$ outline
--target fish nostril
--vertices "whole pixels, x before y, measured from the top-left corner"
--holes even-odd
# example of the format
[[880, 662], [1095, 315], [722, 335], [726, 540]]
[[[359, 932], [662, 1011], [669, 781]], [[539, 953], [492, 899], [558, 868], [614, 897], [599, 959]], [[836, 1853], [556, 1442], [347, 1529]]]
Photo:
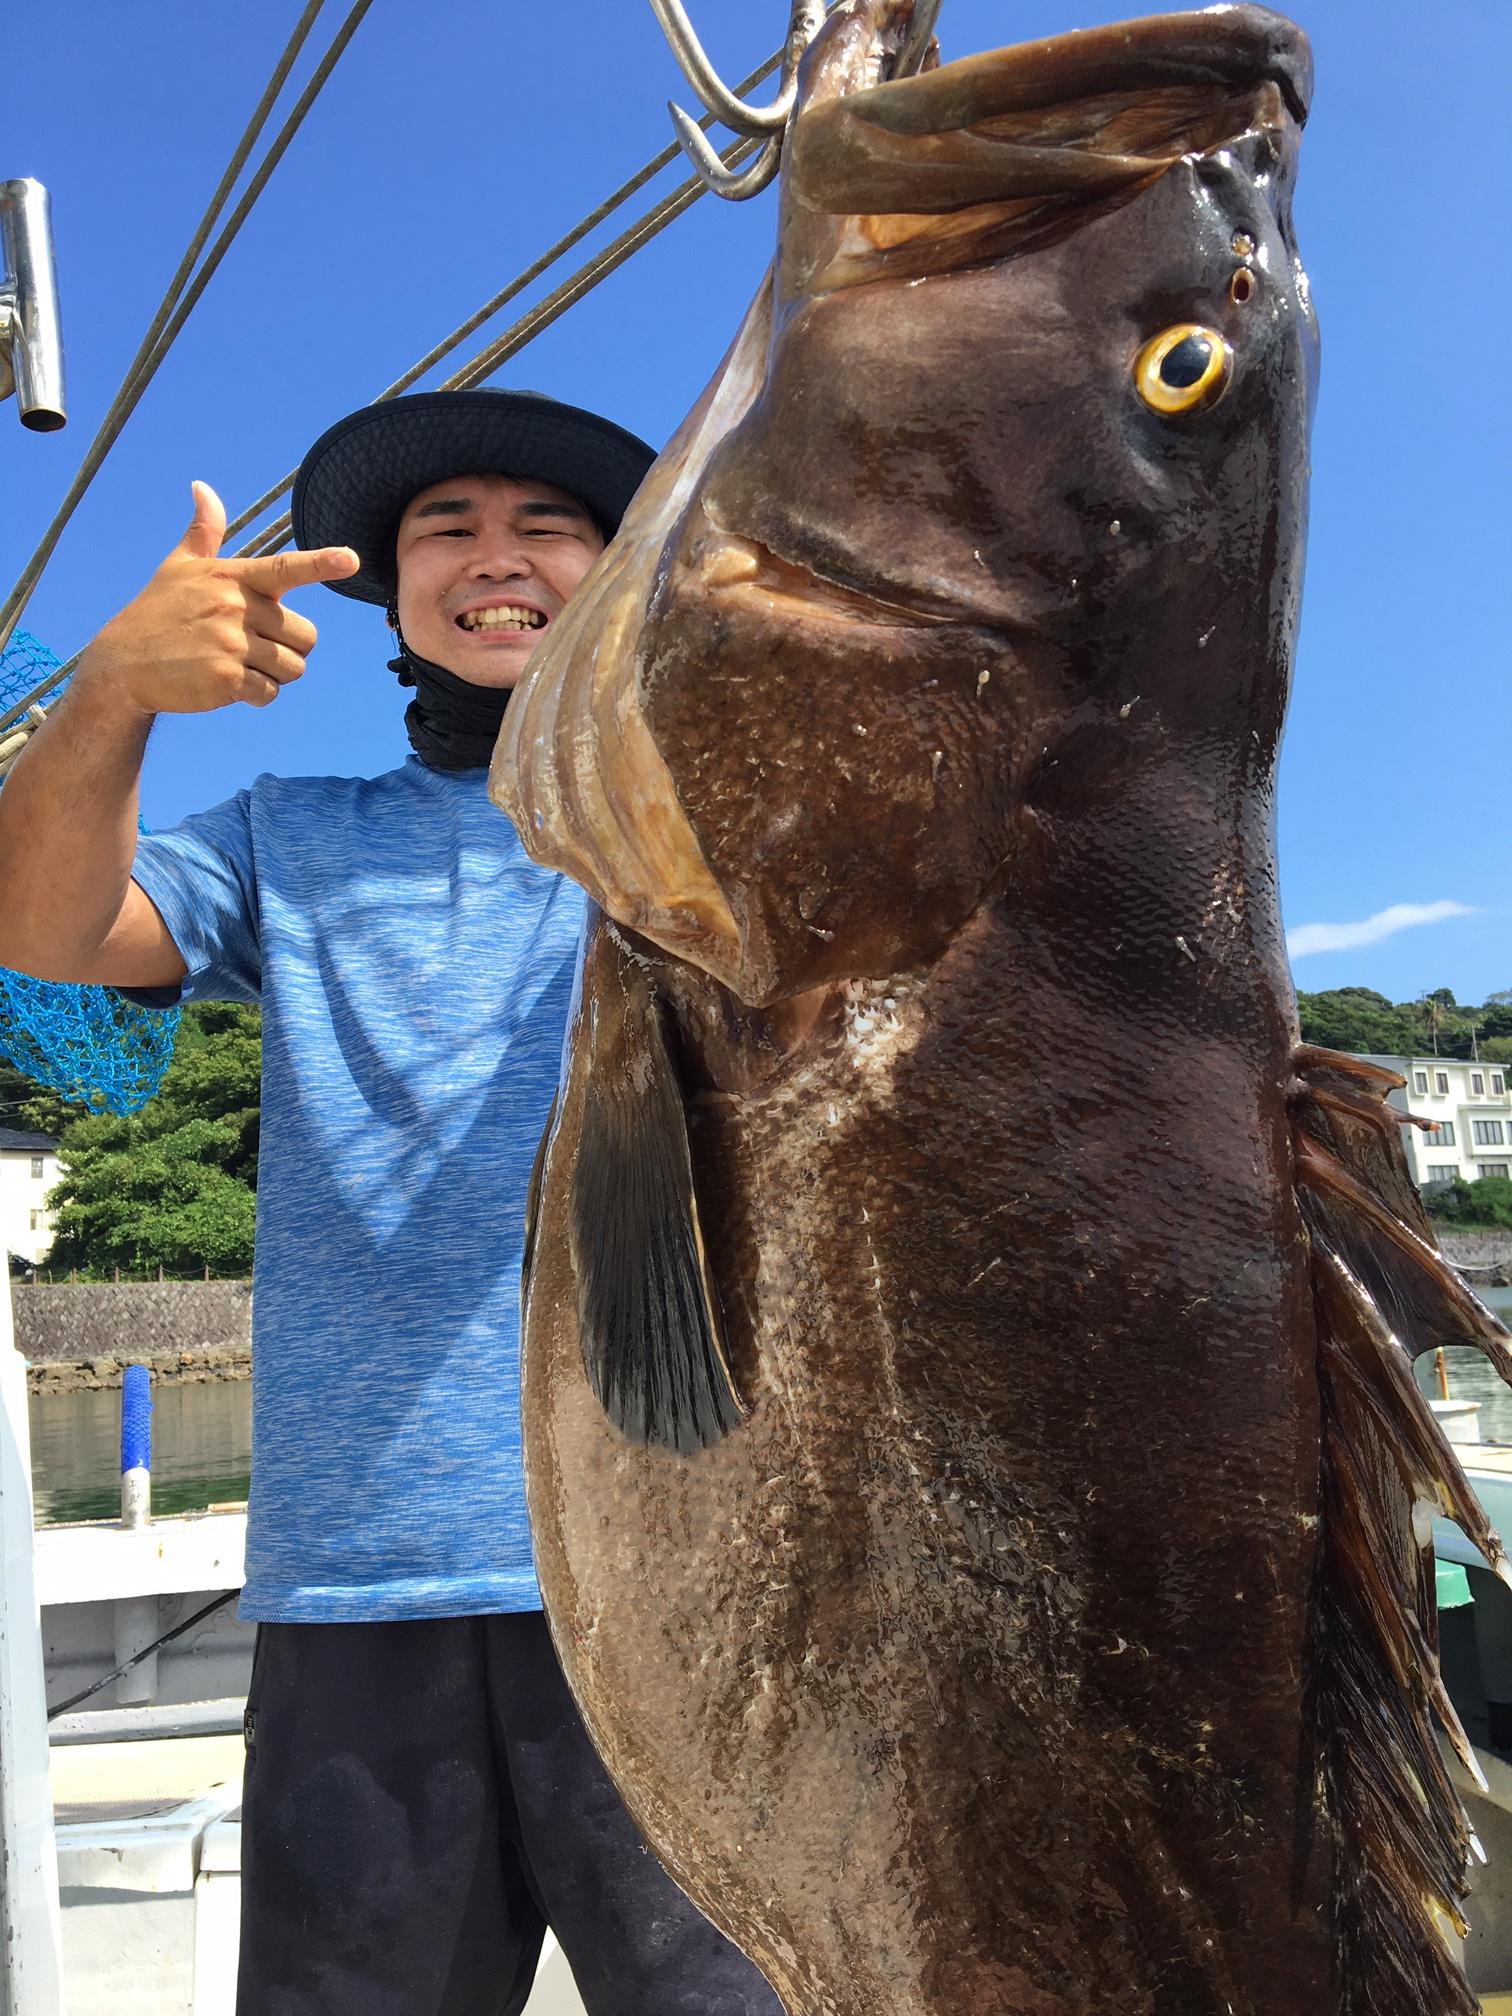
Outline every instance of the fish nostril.
[[1232, 275], [1228, 290], [1230, 300], [1237, 305], [1242, 305], [1252, 297], [1255, 285], [1253, 276], [1246, 268], [1241, 268]]

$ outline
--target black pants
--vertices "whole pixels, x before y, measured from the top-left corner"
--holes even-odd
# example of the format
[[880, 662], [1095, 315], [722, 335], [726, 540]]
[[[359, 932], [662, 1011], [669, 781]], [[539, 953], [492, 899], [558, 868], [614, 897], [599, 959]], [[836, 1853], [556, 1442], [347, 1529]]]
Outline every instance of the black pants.
[[248, 1705], [248, 1746], [242, 1826], [242, 1927], [237, 2016], [515, 2016], [527, 2002], [546, 1925], [562, 1944], [589, 2016], [783, 2016], [766, 1980], [682, 1895], [646, 1848], [590, 1745], [538, 1613], [400, 1623], [261, 1626]]

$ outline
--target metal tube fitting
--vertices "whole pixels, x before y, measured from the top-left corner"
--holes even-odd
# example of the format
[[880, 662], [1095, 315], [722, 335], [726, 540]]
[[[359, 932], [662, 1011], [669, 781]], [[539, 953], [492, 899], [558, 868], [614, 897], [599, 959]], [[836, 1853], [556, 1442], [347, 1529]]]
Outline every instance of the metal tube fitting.
[[65, 425], [63, 349], [54, 265], [48, 191], [32, 177], [0, 181], [0, 250], [3, 254], [4, 276], [0, 281], [0, 398], [15, 390], [21, 423], [34, 431], [53, 431]]

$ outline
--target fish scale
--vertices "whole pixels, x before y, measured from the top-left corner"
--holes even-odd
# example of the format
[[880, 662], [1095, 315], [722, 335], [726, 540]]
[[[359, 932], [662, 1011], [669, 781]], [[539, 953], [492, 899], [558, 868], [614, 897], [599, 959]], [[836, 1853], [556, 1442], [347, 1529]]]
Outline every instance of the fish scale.
[[492, 785], [536, 857], [579, 878], [595, 901], [559, 1100], [540, 1166], [525, 1283], [524, 1446], [541, 1585], [566, 1673], [611, 1773], [665, 1866], [803, 2016], [1461, 2016], [1475, 2007], [1442, 1929], [1461, 1921], [1469, 1832], [1434, 1743], [1435, 1713], [1463, 1745], [1436, 1670], [1427, 1516], [1447, 1511], [1504, 1574], [1505, 1556], [1411, 1378], [1408, 1352], [1471, 1341], [1507, 1372], [1504, 1336], [1438, 1257], [1400, 1152], [1390, 1073], [1299, 1044], [1277, 900], [1273, 784], [1299, 606], [1315, 332], [1288, 199], [1311, 80], [1306, 40], [1280, 17], [1242, 5], [1088, 31], [889, 79], [909, 0], [845, 0], [808, 53], [784, 154], [777, 262], [729, 356], [537, 657], [507, 716]]

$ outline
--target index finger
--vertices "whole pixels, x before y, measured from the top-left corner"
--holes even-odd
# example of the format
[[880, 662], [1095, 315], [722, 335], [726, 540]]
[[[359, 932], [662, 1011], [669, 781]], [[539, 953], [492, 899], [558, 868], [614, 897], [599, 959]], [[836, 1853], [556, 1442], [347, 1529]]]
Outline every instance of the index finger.
[[357, 554], [348, 547], [331, 547], [307, 551], [296, 550], [229, 563], [237, 579], [255, 592], [275, 600], [294, 588], [346, 578], [357, 572], [361, 564]]

